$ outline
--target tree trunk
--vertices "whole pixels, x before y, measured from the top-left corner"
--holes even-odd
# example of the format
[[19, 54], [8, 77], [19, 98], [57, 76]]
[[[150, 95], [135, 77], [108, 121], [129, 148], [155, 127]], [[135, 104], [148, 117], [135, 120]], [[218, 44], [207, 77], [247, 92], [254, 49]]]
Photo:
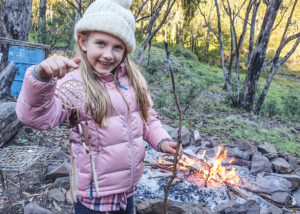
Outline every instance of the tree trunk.
[[39, 14], [38, 31], [38, 40], [40, 43], [44, 43], [46, 35], [45, 33], [46, 25], [46, 14], [47, 4], [47, 0], [40, 0], [39, 9]]
[[142, 61], [144, 56], [144, 52], [148, 44], [161, 28], [162, 26], [165, 22], [169, 14], [172, 9], [173, 5], [175, 4], [176, 0], [168, 0], [167, 4], [167, 8], [163, 17], [159, 25], [153, 30], [152, 29], [155, 22], [158, 18], [161, 10], [162, 8], [165, 4], [166, 0], [162, 0], [156, 10], [156, 11], [153, 12], [150, 20], [148, 26], [146, 36], [141, 48], [140, 48], [137, 60], [137, 64], [139, 65]]
[[258, 80], [259, 79], [265, 58], [266, 52], [268, 45], [270, 37], [279, 7], [282, 1], [283, 0], [272, 0], [269, 4], [263, 22], [260, 33], [257, 40], [249, 65], [243, 89], [240, 96], [239, 105], [248, 111], [252, 111], [255, 99], [256, 92], [257, 88]]
[[2, 37], [19, 40], [26, 41], [28, 40], [28, 35], [30, 28], [30, 24], [32, 4], [32, 0], [2, 0], [0, 6], [0, 37]]
[[[30, 28], [31, 14], [32, 4], [32, 0], [0, 0], [0, 37], [2, 37], [10, 39], [14, 39], [24, 41], [28, 41], [28, 35]], [[0, 71], [6, 67], [8, 58], [8, 43], [0, 43], [0, 54], [2, 55], [0, 65]]]

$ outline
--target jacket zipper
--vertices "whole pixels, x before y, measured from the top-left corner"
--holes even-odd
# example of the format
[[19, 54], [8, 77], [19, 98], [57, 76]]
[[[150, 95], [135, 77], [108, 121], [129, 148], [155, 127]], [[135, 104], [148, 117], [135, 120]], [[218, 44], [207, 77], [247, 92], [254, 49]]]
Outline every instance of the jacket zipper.
[[[131, 137], [130, 122], [131, 121], [130, 116], [130, 107], [129, 104], [126, 112], [128, 128], [127, 129], [129, 140], [129, 144], [131, 156], [131, 180], [130, 189], [133, 189], [133, 181], [135, 176], [133, 175], [135, 174], [134, 170], [135, 166], [133, 150], [131, 141], [132, 141]], [[124, 86], [120, 84], [119, 80], [117, 79], [118, 86], [129, 93], [130, 93], [130, 90]], [[125, 99], [123, 95], [122, 97], [122, 93], [121, 95], [122, 99], [123, 97], [124, 102], [128, 104]], [[120, 91], [119, 91], [118, 89], [119, 93], [121, 93]]]

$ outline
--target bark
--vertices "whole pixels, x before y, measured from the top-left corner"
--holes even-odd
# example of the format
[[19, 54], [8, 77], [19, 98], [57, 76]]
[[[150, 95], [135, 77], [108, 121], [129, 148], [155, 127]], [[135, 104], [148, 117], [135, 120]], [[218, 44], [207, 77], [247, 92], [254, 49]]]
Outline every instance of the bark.
[[38, 31], [38, 39], [40, 43], [42, 43], [46, 40], [45, 39], [46, 34], [45, 36], [46, 22], [46, 14], [47, 4], [47, 0], [40, 0], [39, 9], [39, 14]]
[[135, 20], [137, 20], [141, 12], [146, 4], [147, 4], [148, 0], [145, 0], [139, 10], [135, 17]]
[[224, 47], [223, 46], [222, 36], [221, 19], [220, 8], [217, 0], [215, 0], [215, 4], [217, 12], [218, 24], [218, 34], [216, 35], [220, 46], [221, 66], [222, 68], [225, 81], [225, 89], [229, 92], [231, 97], [233, 97], [232, 87], [231, 86], [227, 69], [225, 65]]
[[[31, 12], [32, 4], [32, 0], [2, 0], [0, 3], [0, 37], [24, 41], [27, 41], [30, 27]], [[0, 54], [2, 55], [0, 63], [0, 71], [6, 67], [8, 58], [8, 44], [0, 42]]]
[[31, 13], [32, 4], [32, 0], [2, 0], [0, 4], [0, 37], [8, 38], [13, 39], [25, 41], [27, 41], [30, 27]]
[[[157, 33], [165, 22], [176, 1], [177, 0], [168, 0], [167, 4], [167, 8], [163, 18], [162, 17], [162, 21], [160, 23], [154, 30], [152, 29], [155, 22], [158, 18], [161, 10], [164, 5], [165, 5], [166, 1], [167, 0], [162, 0], [158, 6], [156, 10], [153, 11], [152, 15], [147, 28], [147, 32], [145, 38], [145, 39], [139, 51], [137, 63], [139, 65], [142, 61], [144, 56], [144, 52], [147, 46], [152, 39]], [[155, 7], [157, 3], [156, 3], [154, 7]]]
[[282, 1], [283, 0], [272, 0], [268, 5], [267, 11], [264, 18], [260, 33], [257, 39], [254, 51], [250, 61], [246, 77], [244, 84], [243, 89], [240, 95], [239, 105], [248, 111], [252, 111], [253, 109], [254, 102], [257, 88], [258, 80], [259, 79], [265, 58], [266, 52], [268, 45], [270, 37], [279, 7]]
[[181, 146], [182, 142], [182, 138], [181, 134], [182, 130], [182, 113], [178, 97], [177, 95], [176, 86], [173, 69], [172, 62], [171, 64], [170, 52], [168, 49], [168, 43], [165, 41], [164, 41], [169, 69], [172, 81], [172, 85], [174, 97], [176, 105], [179, 115], [179, 119], [178, 138], [176, 152], [174, 156], [174, 162], [172, 170], [172, 176], [166, 186], [164, 200], [164, 214], [167, 214], [168, 212], [168, 193], [173, 182], [176, 176], [176, 169], [178, 161], [179, 150]]
[[249, 67], [249, 63], [251, 60], [253, 51], [254, 43], [254, 39], [256, 23], [256, 18], [258, 9], [261, 2], [261, 0], [259, 0], [257, 3], [257, 0], [254, 0], [252, 16], [251, 21], [250, 33], [249, 46], [248, 59], [247, 68]]
[[10, 62], [10, 63], [0, 74], [0, 100], [6, 100], [10, 95], [10, 88], [15, 77], [17, 70], [16, 66], [14, 62]]
[[[254, 111], [257, 114], [259, 114], [269, 89], [272, 81], [276, 72], [281, 65], [286, 62], [286, 61], [294, 52], [298, 46], [300, 42], [300, 32], [287, 38], [286, 37], [291, 20], [297, 4], [298, 0], [295, 0], [293, 7], [284, 30], [280, 44], [272, 61], [272, 65], [266, 82], [264, 88], [259, 97]], [[288, 53], [280, 60], [280, 55], [282, 50], [290, 41], [294, 40], [297, 39], [296, 41]]]

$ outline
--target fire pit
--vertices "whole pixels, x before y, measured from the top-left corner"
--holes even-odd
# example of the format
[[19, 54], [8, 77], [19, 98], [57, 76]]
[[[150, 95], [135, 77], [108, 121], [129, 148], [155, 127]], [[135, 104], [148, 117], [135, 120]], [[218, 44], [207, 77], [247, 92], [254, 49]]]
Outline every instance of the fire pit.
[[[247, 155], [246, 152], [222, 146], [218, 146], [214, 148], [198, 148], [194, 147], [186, 148], [177, 167], [177, 176], [171, 187], [169, 195], [169, 199], [175, 201], [189, 203], [203, 203], [215, 211], [219, 211], [220, 207], [224, 207], [224, 203], [228, 204], [233, 201], [238, 204], [244, 204], [251, 199], [257, 202], [256, 206], [259, 206], [260, 213], [282, 213], [287, 210], [294, 211], [300, 209], [295, 198], [292, 193], [293, 185], [290, 178], [283, 178], [287, 175], [280, 175], [273, 173], [259, 173], [257, 175], [251, 171], [251, 155]], [[164, 195], [165, 187], [172, 173], [173, 160], [173, 156], [158, 153], [151, 148], [148, 148], [145, 161], [145, 171], [137, 191], [137, 199], [145, 201], [151, 199], [163, 199]], [[295, 174], [293, 180], [297, 180], [298, 184], [297, 189], [300, 185], [300, 177]]]

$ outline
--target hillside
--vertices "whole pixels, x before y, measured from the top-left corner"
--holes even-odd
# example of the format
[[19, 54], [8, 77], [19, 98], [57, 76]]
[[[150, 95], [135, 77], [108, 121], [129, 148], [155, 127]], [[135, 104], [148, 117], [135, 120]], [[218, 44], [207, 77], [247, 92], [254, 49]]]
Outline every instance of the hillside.
[[[230, 144], [242, 140], [253, 142], [257, 144], [270, 143], [275, 145], [277, 149], [286, 151], [300, 155], [300, 113], [298, 109], [300, 102], [300, 83], [282, 78], [275, 77], [265, 101], [261, 115], [257, 116], [240, 109], [232, 109], [230, 100], [223, 88], [223, 71], [217, 67], [200, 63], [195, 56], [189, 50], [179, 47], [175, 47], [171, 52], [175, 74], [177, 91], [183, 112], [183, 125], [188, 127], [192, 130], [197, 129], [200, 133], [202, 138]], [[150, 65], [146, 66], [147, 60], [147, 56], [144, 57], [144, 61], [141, 69], [147, 80], [157, 112], [163, 122], [173, 127], [178, 125], [178, 116], [171, 88], [171, 80], [165, 55], [165, 50], [158, 45], [152, 48]], [[263, 87], [265, 81], [262, 77], [259, 83], [259, 88]], [[241, 75], [242, 80], [245, 76]]]

